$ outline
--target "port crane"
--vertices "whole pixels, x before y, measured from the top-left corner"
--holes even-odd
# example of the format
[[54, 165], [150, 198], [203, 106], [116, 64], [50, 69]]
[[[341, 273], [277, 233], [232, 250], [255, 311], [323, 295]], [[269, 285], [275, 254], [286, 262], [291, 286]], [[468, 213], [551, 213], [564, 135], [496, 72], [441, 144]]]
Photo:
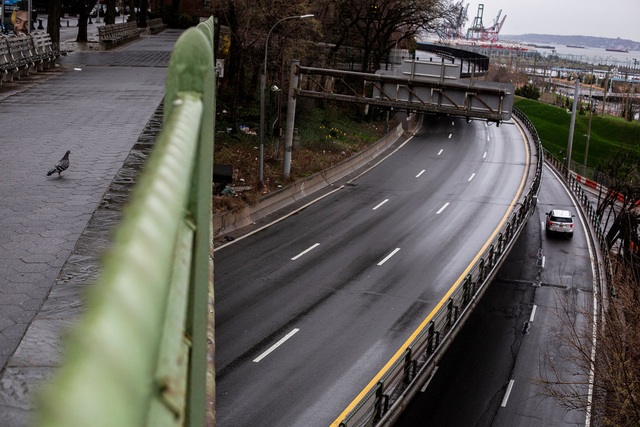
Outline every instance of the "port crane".
[[501, 20], [502, 10], [499, 11], [497, 16], [494, 20], [492, 25], [488, 27], [484, 26], [483, 22], [484, 4], [479, 4], [477, 14], [471, 27], [467, 31], [467, 39], [493, 43], [494, 42], [498, 41], [498, 35], [506, 19], [506, 15], [504, 15]]

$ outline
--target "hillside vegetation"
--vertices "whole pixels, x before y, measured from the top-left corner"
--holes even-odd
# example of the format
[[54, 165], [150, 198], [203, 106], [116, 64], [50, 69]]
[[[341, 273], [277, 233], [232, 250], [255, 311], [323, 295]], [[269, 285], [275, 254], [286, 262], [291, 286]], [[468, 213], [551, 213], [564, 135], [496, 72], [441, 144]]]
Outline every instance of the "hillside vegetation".
[[[628, 122], [621, 118], [610, 116], [601, 117], [594, 114], [592, 118], [587, 163], [589, 167], [600, 169], [614, 157], [624, 153], [628, 154], [632, 157], [638, 157], [640, 144], [640, 121]], [[514, 105], [525, 113], [536, 127], [544, 148], [550, 151], [556, 157], [563, 160], [566, 156], [571, 118], [571, 113], [565, 109], [540, 102], [522, 98], [516, 98]], [[572, 149], [572, 160], [584, 166], [585, 150], [589, 118], [588, 114], [578, 114], [576, 120]]]

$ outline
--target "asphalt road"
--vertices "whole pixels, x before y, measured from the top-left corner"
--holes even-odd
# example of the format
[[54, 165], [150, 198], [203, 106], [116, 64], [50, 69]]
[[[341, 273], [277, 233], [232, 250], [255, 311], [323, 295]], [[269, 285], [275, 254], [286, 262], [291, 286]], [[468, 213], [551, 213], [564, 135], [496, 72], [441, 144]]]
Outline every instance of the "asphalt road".
[[396, 425], [401, 426], [550, 426], [585, 425], [586, 412], [582, 410], [567, 410], [559, 401], [549, 397], [538, 381], [542, 379], [556, 380], [554, 367], [560, 372], [560, 381], [576, 384], [577, 390], [586, 396], [588, 371], [571, 361], [574, 350], [566, 339], [573, 326], [589, 328], [584, 316], [591, 312], [593, 275], [586, 233], [577, 215], [574, 239], [544, 235], [544, 213], [556, 207], [578, 212], [569, 195], [549, 169], [545, 168], [537, 208], [502, 268], [443, 360], [432, 379], [417, 396]]
[[483, 122], [443, 119], [427, 119], [424, 131], [372, 170], [298, 213], [268, 228], [220, 248], [215, 252], [216, 320], [217, 420], [219, 426], [284, 425], [324, 426], [332, 423], [393, 355], [471, 263], [512, 208], [526, 176], [527, 154], [520, 131], [514, 125], [488, 126]]

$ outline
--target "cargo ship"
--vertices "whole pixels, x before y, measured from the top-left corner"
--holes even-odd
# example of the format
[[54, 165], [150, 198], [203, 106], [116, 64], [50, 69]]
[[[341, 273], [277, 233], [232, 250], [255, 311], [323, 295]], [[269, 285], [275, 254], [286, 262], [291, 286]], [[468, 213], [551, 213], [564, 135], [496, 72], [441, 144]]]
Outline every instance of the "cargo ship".
[[629, 50], [621, 48], [606, 48], [605, 50], [610, 52], [614, 52], [629, 53]]

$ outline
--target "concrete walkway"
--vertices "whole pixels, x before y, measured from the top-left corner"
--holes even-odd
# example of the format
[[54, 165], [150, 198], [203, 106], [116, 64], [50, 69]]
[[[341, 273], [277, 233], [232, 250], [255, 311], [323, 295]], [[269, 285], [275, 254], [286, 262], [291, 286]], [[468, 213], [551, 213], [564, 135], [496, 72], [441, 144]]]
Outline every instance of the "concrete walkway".
[[[60, 362], [62, 333], [75, 322], [82, 309], [84, 290], [95, 280], [99, 265], [97, 259], [109, 243], [110, 232], [119, 219], [120, 210], [160, 126], [161, 119], [158, 108], [163, 98], [166, 70], [173, 46], [182, 31], [166, 30], [109, 51], [78, 49], [59, 59], [60, 68], [12, 83], [4, 82], [0, 88], [0, 267], [0, 426], [27, 426], [34, 409], [33, 398], [40, 383], [51, 376]], [[60, 159], [66, 150], [71, 150], [69, 169], [59, 178], [45, 174]], [[74, 20], [68, 29], [61, 27], [61, 48], [73, 47], [76, 29]], [[97, 28], [95, 24], [89, 27], [90, 37], [96, 38]]]

